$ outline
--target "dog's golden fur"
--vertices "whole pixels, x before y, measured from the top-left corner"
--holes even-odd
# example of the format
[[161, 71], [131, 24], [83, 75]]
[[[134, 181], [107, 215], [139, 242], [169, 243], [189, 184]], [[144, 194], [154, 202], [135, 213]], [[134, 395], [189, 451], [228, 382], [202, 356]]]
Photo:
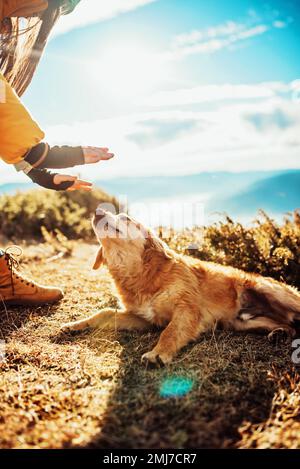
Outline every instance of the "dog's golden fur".
[[[169, 363], [178, 351], [189, 342], [198, 338], [202, 332], [218, 323], [227, 328], [238, 330], [262, 330], [270, 332], [269, 336], [280, 329], [294, 336], [293, 320], [300, 318], [300, 293], [295, 289], [272, 279], [244, 272], [234, 268], [198, 260], [175, 253], [154, 234], [141, 225], [125, 215], [116, 216], [106, 212], [102, 213], [94, 218], [94, 228], [101, 244], [94, 266], [95, 270], [102, 264], [106, 264], [114, 280], [124, 308], [120, 311], [104, 310], [84, 320], [64, 325], [63, 330], [80, 330], [87, 327], [148, 330], [153, 325], [165, 328], [153, 350], [143, 355], [142, 359], [147, 363], [162, 364]], [[104, 218], [108, 221], [106, 226], [100, 223]]]

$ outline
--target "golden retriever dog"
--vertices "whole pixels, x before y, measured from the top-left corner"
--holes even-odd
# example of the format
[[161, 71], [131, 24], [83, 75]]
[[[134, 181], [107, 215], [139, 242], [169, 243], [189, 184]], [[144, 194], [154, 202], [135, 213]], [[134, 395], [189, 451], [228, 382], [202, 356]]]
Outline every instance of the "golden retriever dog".
[[269, 278], [245, 272], [234, 268], [203, 261], [175, 253], [151, 231], [125, 214], [115, 215], [98, 207], [93, 222], [93, 227], [101, 246], [94, 264], [94, 269], [98, 269], [102, 263], [106, 265], [115, 283], [123, 306], [122, 310], [105, 309], [86, 319], [64, 325], [63, 331], [80, 330], [88, 327], [108, 329], [145, 331], [154, 326], [164, 328], [157, 343], [153, 349], [142, 356], [142, 361], [146, 364], [162, 365], [170, 363], [177, 352], [191, 341], [196, 340], [202, 332], [220, 323], [224, 328], [240, 331], [267, 331], [270, 339], [279, 332], [295, 336], [294, 321], [300, 318], [300, 293], [294, 288]]

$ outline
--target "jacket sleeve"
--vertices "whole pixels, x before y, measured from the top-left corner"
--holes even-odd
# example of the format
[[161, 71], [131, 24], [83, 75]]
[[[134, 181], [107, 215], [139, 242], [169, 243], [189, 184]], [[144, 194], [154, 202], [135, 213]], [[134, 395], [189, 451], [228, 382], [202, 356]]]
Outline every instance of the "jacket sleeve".
[[44, 137], [44, 133], [33, 119], [5, 78], [0, 72], [0, 156], [6, 163], [15, 164], [21, 161], [31, 148], [39, 144]]
[[0, 19], [3, 19], [5, 17], [25, 17], [42, 12], [47, 9], [48, 5], [48, 0], [30, 0], [32, 1], [24, 0], [0, 0]]

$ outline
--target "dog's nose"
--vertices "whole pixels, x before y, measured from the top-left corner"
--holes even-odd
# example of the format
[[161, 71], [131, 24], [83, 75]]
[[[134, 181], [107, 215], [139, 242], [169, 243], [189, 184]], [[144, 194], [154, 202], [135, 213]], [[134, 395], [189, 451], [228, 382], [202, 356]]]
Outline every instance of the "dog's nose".
[[105, 210], [99, 207], [98, 207], [95, 212], [94, 218], [93, 220], [96, 225], [106, 214]]
[[95, 215], [98, 216], [104, 216], [106, 212], [104, 209], [99, 206], [99, 208], [98, 206], [95, 212]]

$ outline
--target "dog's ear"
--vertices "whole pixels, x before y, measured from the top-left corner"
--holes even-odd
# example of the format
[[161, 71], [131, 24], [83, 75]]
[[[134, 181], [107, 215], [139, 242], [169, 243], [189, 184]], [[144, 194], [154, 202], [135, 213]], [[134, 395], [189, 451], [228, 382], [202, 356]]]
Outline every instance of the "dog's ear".
[[98, 251], [93, 267], [94, 271], [95, 270], [99, 269], [102, 264], [104, 259], [103, 258], [103, 250], [102, 246], [101, 246]]
[[152, 236], [150, 232], [145, 244], [144, 257], [144, 262], [149, 262], [150, 260], [152, 263], [155, 258], [156, 262], [169, 260], [173, 258], [173, 254], [170, 248], [158, 238], [156, 236]]

